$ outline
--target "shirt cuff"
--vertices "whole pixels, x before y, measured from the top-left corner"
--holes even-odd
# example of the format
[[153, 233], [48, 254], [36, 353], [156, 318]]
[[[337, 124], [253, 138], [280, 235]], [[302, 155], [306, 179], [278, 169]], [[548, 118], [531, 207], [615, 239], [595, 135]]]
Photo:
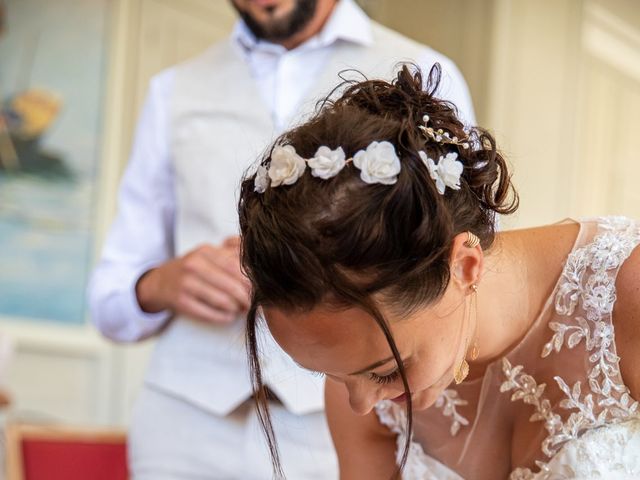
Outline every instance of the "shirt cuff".
[[126, 330], [132, 330], [126, 332], [125, 336], [133, 340], [141, 340], [151, 336], [158, 332], [172, 315], [171, 310], [165, 310], [154, 313], [145, 312], [141, 307], [138, 301], [136, 291], [136, 286], [140, 278], [148, 271], [160, 265], [157, 263], [151, 263], [139, 268], [132, 276], [134, 280], [131, 284], [128, 294], [128, 298], [125, 306], [126, 310], [125, 314], [127, 318], [131, 319], [127, 326]]

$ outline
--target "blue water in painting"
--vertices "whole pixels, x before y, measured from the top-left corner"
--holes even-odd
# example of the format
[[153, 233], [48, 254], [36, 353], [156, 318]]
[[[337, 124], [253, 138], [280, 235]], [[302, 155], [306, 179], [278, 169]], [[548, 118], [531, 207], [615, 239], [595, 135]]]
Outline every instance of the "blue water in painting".
[[28, 319], [51, 320], [67, 323], [78, 323], [84, 321], [85, 304], [84, 291], [87, 278], [92, 245], [89, 209], [90, 199], [88, 186], [57, 184], [29, 177], [9, 179], [0, 176], [0, 314]]

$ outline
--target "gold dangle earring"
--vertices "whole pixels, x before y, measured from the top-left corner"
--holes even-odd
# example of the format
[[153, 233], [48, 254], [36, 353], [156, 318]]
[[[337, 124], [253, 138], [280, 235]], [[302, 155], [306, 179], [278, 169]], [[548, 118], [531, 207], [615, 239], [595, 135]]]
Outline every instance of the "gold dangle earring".
[[475, 323], [474, 342], [470, 353], [470, 357], [473, 362], [478, 358], [479, 354], [478, 339], [478, 329], [477, 306], [477, 295], [478, 287], [475, 283], [471, 287], [472, 291], [473, 290], [471, 302], [473, 303], [473, 307], [475, 319]]
[[[468, 347], [468, 336], [465, 342], [464, 351], [464, 355], [462, 360], [454, 370], [454, 380], [456, 384], [462, 383], [469, 373], [469, 365], [466, 358]], [[465, 299], [465, 306], [463, 314], [463, 322], [464, 328], [468, 328], [469, 322], [470, 312], [470, 308], [467, 304], [467, 302]]]
[[456, 368], [454, 372], [454, 380], [456, 384], [460, 384], [465, 380], [469, 373], [469, 365], [465, 357], [462, 361]]
[[[479, 349], [477, 343], [477, 330], [478, 326], [477, 315], [477, 292], [478, 288], [476, 284], [474, 284], [470, 287], [473, 291], [470, 303], [474, 304], [469, 306], [468, 313], [465, 311], [466, 323], [468, 325], [470, 320], [472, 307], [475, 311], [475, 321], [476, 323], [474, 337], [474, 344], [469, 355], [472, 361], [478, 358], [479, 354]], [[455, 368], [454, 375], [454, 381], [458, 384], [462, 383], [465, 380], [469, 373], [469, 365], [466, 358], [468, 347], [468, 340], [465, 345], [465, 355], [461, 363]], [[468, 248], [475, 248], [481, 243], [478, 236], [467, 230], [467, 239], [464, 243], [464, 246]]]
[[[470, 287], [473, 291], [470, 302], [473, 306], [470, 305], [468, 309], [465, 308], [465, 324], [469, 326], [471, 314], [471, 310], [475, 309], [475, 316], [476, 324], [474, 336], [474, 344], [469, 355], [472, 361], [477, 359], [479, 355], [479, 349], [477, 343], [477, 285], [475, 283]], [[465, 380], [469, 373], [469, 364], [467, 360], [468, 340], [465, 343], [465, 355], [461, 363], [456, 368], [454, 372], [454, 380], [456, 384], [460, 384]]]
[[[478, 288], [477, 284], [474, 284], [470, 287], [473, 291], [471, 300], [475, 316], [475, 324], [476, 322], [474, 337], [474, 343], [470, 355], [471, 360], [473, 361], [477, 359], [479, 355], [479, 349], [477, 343], [477, 331], [478, 327], [477, 310], [477, 294]], [[465, 246], [469, 248], [474, 248], [481, 244], [479, 237], [471, 232], [467, 230], [467, 239], [464, 243]], [[471, 312], [468, 314], [471, 315]]]

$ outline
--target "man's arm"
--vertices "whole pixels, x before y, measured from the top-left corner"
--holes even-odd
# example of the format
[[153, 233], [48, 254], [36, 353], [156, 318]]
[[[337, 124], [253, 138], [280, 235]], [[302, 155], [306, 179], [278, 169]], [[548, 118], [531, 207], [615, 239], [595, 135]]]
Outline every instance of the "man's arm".
[[145, 272], [164, 263], [173, 256], [173, 237], [175, 209], [174, 177], [169, 154], [167, 118], [167, 104], [173, 84], [173, 71], [167, 71], [153, 79], [138, 123], [131, 155], [120, 185], [117, 214], [105, 241], [100, 259], [92, 275], [88, 289], [88, 300], [93, 322], [105, 336], [116, 341], [129, 342], [146, 338], [161, 329], [172, 314], [167, 310], [151, 314], [141, 309], [136, 294], [136, 283]]

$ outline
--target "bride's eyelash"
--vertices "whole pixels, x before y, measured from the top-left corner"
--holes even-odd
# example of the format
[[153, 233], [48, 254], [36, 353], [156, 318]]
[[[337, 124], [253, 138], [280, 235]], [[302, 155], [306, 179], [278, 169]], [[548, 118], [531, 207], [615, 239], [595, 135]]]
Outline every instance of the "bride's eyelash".
[[386, 375], [378, 375], [372, 372], [369, 375], [370, 380], [380, 384], [388, 384], [393, 382], [398, 379], [399, 375], [399, 371], [398, 370]]

